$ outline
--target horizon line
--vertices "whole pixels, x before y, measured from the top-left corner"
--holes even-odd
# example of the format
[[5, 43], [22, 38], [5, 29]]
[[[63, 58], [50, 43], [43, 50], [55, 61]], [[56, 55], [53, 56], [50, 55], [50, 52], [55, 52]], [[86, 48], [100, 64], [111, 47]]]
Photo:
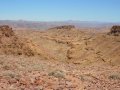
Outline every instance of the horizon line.
[[118, 22], [112, 21], [114, 22], [110, 21], [98, 21], [100, 20], [97, 21], [92, 20], [94, 21], [91, 20], [87, 20], [89, 21], [85, 20], [86, 21], [80, 20], [48, 20], [50, 21], [44, 20], [34, 20], [20, 19], [0, 19], [0, 21], [19, 21], [32, 22], [90, 22], [103, 23], [120, 23], [120, 22]]

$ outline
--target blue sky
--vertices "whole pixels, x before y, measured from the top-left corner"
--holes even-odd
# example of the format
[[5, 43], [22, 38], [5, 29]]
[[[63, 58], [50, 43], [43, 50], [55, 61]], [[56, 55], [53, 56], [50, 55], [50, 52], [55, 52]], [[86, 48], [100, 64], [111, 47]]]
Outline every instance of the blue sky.
[[72, 20], [89, 21], [100, 21], [105, 22], [103, 21], [110, 22], [120, 22], [120, 0], [0, 0], [0, 20], [23, 20], [40, 21], [59, 21]]

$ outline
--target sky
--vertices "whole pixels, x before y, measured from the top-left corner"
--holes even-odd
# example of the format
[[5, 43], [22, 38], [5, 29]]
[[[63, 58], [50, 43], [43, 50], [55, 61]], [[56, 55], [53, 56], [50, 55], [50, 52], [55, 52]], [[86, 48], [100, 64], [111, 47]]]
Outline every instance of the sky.
[[39, 21], [64, 21], [69, 20], [86, 21], [92, 21], [109, 22], [120, 22], [120, 0], [0, 0], [0, 20], [22, 20]]

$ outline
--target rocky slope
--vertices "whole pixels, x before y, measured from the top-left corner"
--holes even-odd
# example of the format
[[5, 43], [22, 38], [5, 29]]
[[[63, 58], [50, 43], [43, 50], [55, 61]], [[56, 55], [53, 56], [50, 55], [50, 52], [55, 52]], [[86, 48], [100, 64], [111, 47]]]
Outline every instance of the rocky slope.
[[102, 64], [102, 62], [115, 65], [120, 64], [119, 57], [120, 59], [120, 41], [120, 36], [115, 36], [106, 34], [109, 32], [104, 33], [96, 32], [83, 31], [75, 28], [75, 27], [70, 29], [64, 28], [64, 26], [61, 27], [58, 27], [56, 30], [56, 27], [43, 32], [35, 31], [30, 31], [33, 32], [28, 35], [26, 34], [29, 32], [25, 32], [25, 31], [19, 33], [19, 35], [25, 33], [26, 33], [25, 37], [29, 38], [36, 43], [40, 44], [40, 45], [46, 49], [51, 53], [53, 53], [53, 57], [56, 57], [58, 61], [72, 62], [78, 64], [88, 65], [92, 63], [101, 62]]
[[[0, 58], [0, 90], [119, 90], [120, 88], [120, 36], [116, 36], [112, 34], [108, 34], [108, 32], [93, 32], [86, 30], [86, 31], [79, 29], [77, 29], [73, 26], [61, 26], [49, 29], [45, 31], [29, 30], [19, 30], [13, 31], [10, 27], [6, 26], [1, 26], [0, 33], [0, 53], [1, 51]], [[29, 54], [29, 52], [31, 52], [34, 54]]]
[[34, 56], [35, 54], [39, 54], [35, 48], [33, 47], [35, 47], [34, 44], [26, 39], [24, 39], [17, 37], [12, 29], [13, 28], [8, 27], [10, 26], [5, 25], [4, 26], [0, 26], [0, 48], [1, 54], [6, 54], [21, 55]]

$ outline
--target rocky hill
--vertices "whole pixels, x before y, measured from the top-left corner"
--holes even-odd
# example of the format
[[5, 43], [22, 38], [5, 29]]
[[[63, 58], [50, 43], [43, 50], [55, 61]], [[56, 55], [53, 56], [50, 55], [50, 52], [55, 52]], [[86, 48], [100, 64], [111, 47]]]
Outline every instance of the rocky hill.
[[110, 28], [108, 32], [89, 31], [88, 29], [84, 30], [75, 28], [77, 27], [71, 26], [62, 26], [54, 27], [44, 31], [34, 30], [13, 30], [8, 26], [4, 25], [6, 26], [0, 26], [0, 90], [56, 90], [110, 90], [119, 90], [120, 88], [120, 35], [116, 36], [113, 34], [117, 32], [115, 28], [112, 32]]
[[[24, 35], [26, 32], [26, 35], [25, 36], [30, 38], [31, 36], [31, 40], [35, 41], [37, 43], [43, 47], [44, 47], [45, 50], [48, 50], [48, 53], [53, 54], [53, 57], [57, 58], [57, 60], [59, 60], [76, 63], [79, 64], [87, 65], [95, 62], [99, 62], [103, 63], [103, 62], [111, 64], [117, 64], [119, 65], [120, 61], [119, 63], [120, 54], [119, 56], [120, 49], [119, 51], [120, 45], [119, 41], [120, 39], [119, 35], [118, 37], [117, 37], [109, 35], [106, 33], [95, 32], [83, 31], [78, 29], [73, 26], [69, 26], [69, 25], [67, 26], [60, 26], [48, 29], [47, 31], [41, 32], [37, 31], [29, 33], [29, 36], [26, 31], [25, 33], [24, 31]], [[116, 53], [115, 51], [116, 49]]]
[[14, 32], [11, 27], [10, 27], [6, 25], [2, 25], [4, 26], [0, 26], [0, 54], [4, 54], [3, 53], [7, 54], [22, 55], [33, 56], [37, 54], [39, 54], [36, 49], [35, 47], [34, 49], [35, 45], [33, 43], [27, 40], [25, 40], [16, 36]]

